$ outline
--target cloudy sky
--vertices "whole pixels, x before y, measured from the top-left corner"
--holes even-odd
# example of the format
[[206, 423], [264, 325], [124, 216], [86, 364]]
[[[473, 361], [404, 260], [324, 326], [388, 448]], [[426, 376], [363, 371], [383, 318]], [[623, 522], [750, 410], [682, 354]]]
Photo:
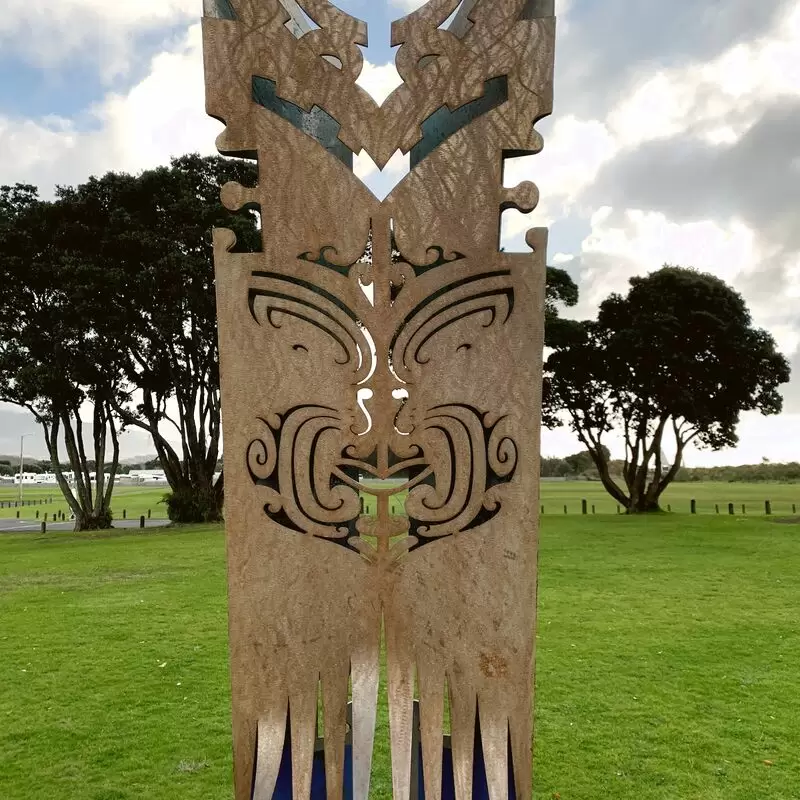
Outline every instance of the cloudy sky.
[[[800, 0], [672, 0], [556, 0], [558, 24], [555, 115], [539, 125], [547, 143], [543, 154], [516, 162], [509, 183], [529, 178], [540, 186], [542, 203], [530, 218], [510, 211], [503, 222], [506, 245], [522, 249], [522, 231], [541, 223], [551, 226], [550, 262], [567, 268], [581, 287], [578, 316], [590, 316], [609, 291], [625, 291], [627, 278], [659, 268], [666, 261], [717, 273], [745, 295], [757, 323], [772, 332], [798, 375], [785, 392], [785, 413], [779, 418], [748, 417], [742, 421], [740, 447], [717, 454], [690, 452], [689, 465], [800, 459]], [[199, 0], [5, 0], [0, 29], [0, 183], [34, 182], [46, 197], [56, 184], [72, 184], [108, 170], [138, 171], [190, 150], [211, 153], [220, 125], [204, 116]], [[379, 98], [399, 82], [388, 43], [390, 20], [423, 4], [414, 0], [338, 0], [339, 7], [369, 22], [370, 44], [361, 83]], [[358, 173], [381, 193], [402, 175], [407, 161], [397, 156], [380, 176], [366, 157], [357, 162]], [[578, 442], [567, 432], [544, 432], [543, 453], [555, 455], [576, 451]], [[4, 412], [0, 417], [0, 450], [34, 424]], [[142, 453], [142, 440], [131, 439], [123, 456]]]

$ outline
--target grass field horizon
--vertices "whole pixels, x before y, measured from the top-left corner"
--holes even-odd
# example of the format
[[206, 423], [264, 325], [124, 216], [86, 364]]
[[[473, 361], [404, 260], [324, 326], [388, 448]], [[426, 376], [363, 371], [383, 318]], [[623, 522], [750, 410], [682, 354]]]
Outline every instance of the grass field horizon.
[[[671, 484], [662, 497], [662, 507], [665, 512], [669, 506], [674, 514], [689, 514], [691, 499], [697, 500], [697, 515], [715, 515], [717, 504], [721, 515], [728, 514], [728, 503], [734, 503], [735, 515], [740, 516], [744, 504], [747, 515], [759, 516], [765, 513], [765, 501], [770, 500], [774, 516], [789, 516], [795, 513], [793, 506], [800, 510], [800, 483], [687, 482]], [[594, 506], [597, 515], [617, 514], [617, 502], [608, 494], [600, 483], [595, 481], [543, 481], [541, 485], [541, 502], [545, 516], [563, 515], [565, 504], [569, 515], [581, 514], [582, 500], [586, 499], [590, 515]], [[167, 519], [167, 509], [163, 499], [169, 490], [169, 486], [149, 487], [119, 485], [113, 490], [112, 511], [115, 519], [122, 519], [123, 509], [130, 520], [150, 513], [154, 519]], [[45, 511], [51, 520], [53, 513], [63, 512], [69, 517], [70, 511], [57, 486], [47, 487], [23, 487], [23, 500], [54, 499], [51, 505], [12, 507], [18, 495], [17, 487], [0, 486], [0, 502], [13, 503], [11, 507], [0, 508], [0, 518], [15, 518], [18, 509], [21, 519], [34, 520], [42, 518]], [[374, 510], [374, 498], [364, 492], [365, 510], [371, 514]], [[395, 500], [397, 513], [402, 513], [404, 496], [399, 494]]]
[[[617, 800], [789, 800], [800, 797], [800, 694], [797, 690], [800, 659], [800, 525], [780, 525], [764, 518], [692, 517], [687, 514], [638, 517], [546, 517], [542, 519], [537, 662], [535, 800]], [[0, 536], [0, 660], [5, 672], [0, 701], [0, 798], [25, 800], [51, 796], [73, 800], [201, 800], [231, 797], [230, 726], [224, 536], [220, 526], [194, 526], [143, 532], [25, 534]], [[372, 799], [391, 797], [386, 711], [382, 704], [375, 756]]]

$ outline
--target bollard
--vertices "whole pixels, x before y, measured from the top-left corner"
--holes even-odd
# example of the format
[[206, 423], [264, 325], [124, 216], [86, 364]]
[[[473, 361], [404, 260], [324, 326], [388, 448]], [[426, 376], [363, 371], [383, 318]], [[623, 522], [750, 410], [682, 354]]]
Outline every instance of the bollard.
[[765, 502], [765, 512], [768, 516], [772, 514], [772, 512], [771, 501], [767, 500]]
[[719, 505], [717, 504], [715, 504], [715, 508], [716, 514], [719, 514]]
[[541, 507], [541, 514], [544, 515], [545, 513], [545, 508], [543, 504]]
[[670, 514], [671, 512], [671, 504], [668, 504], [667, 509]]
[[691, 514], [695, 514], [697, 513], [697, 509], [696, 500], [692, 498], [691, 503]]
[[38, 509], [36, 512], [36, 519], [39, 519], [40, 515], [40, 511]]
[[140, 518], [140, 528], [143, 529], [145, 528], [145, 517], [143, 514]]
[[564, 505], [564, 513], [566, 516], [568, 512], [568, 508], [567, 505]]
[[48, 517], [48, 513], [46, 512], [45, 511], [44, 518], [45, 523]]
[[593, 503], [592, 508], [592, 514], [595, 515], [596, 513], [596, 507]]
[[792, 506], [792, 510], [793, 514], [796, 514], [796, 504], [793, 504]]
[[46, 533], [46, 529], [47, 525], [45, 521], [42, 521], [41, 526], [41, 533], [44, 534]]
[[746, 504], [742, 504], [742, 515], [745, 516], [746, 516]]
[[585, 515], [588, 513], [588, 504], [586, 499], [582, 499], [582, 514]]
[[20, 512], [18, 509], [16, 512], [16, 518], [19, 519], [20, 517]]
[[619, 504], [617, 504], [617, 514], [619, 515], [621, 512], [621, 508]]
[[123, 509], [123, 515], [122, 513], [123, 519], [126, 519], [126, 509]]
[[[364, 499], [362, 496], [360, 499], [360, 513], [363, 514], [365, 513], [365, 504]], [[148, 513], [149, 515], [149, 511], [148, 509]]]
[[[148, 519], [152, 518], [151, 517], [151, 511], [152, 510], [148, 509], [147, 516]], [[363, 503], [363, 498], [362, 501]]]
[[734, 515], [735, 511], [734, 510], [734, 504], [729, 502], [728, 507], [728, 511], [729, 515]]

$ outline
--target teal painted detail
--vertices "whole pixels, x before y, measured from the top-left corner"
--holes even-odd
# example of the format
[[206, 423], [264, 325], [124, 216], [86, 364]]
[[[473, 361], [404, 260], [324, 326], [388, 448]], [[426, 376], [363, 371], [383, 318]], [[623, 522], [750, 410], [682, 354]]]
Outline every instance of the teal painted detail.
[[236, 21], [238, 18], [230, 0], [204, 0], [204, 16], [212, 18]]
[[253, 100], [266, 109], [280, 116], [299, 130], [313, 138], [351, 170], [353, 166], [353, 152], [337, 139], [341, 126], [331, 115], [319, 106], [314, 106], [309, 113], [290, 102], [279, 98], [275, 81], [254, 75], [252, 82]]
[[486, 82], [483, 96], [452, 111], [445, 105], [438, 109], [422, 123], [423, 138], [410, 150], [410, 164], [411, 170], [443, 142], [476, 119], [503, 104], [508, 98], [508, 80], [506, 76], [499, 76]]

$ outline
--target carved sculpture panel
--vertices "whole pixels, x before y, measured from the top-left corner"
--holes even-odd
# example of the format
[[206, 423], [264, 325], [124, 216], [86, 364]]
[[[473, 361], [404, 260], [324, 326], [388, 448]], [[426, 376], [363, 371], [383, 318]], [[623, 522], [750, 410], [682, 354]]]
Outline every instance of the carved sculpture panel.
[[[534, 123], [551, 111], [554, 17], [542, 0], [432, 0], [391, 27], [402, 83], [381, 106], [357, 85], [367, 27], [323, 0], [208, 0], [203, 23], [208, 113], [227, 124], [217, 143], [221, 153], [258, 158], [258, 187], [225, 186], [221, 198], [230, 210], [258, 206], [262, 218], [263, 252], [238, 254], [231, 231], [216, 230], [215, 243], [224, 428], [236, 797], [266, 800], [273, 795], [286, 736], [291, 736], [293, 797], [308, 799], [320, 696], [328, 798], [342, 798], [347, 702], [352, 701], [353, 797], [368, 798], [377, 701], [381, 628], [386, 642], [393, 785], [396, 800], [410, 798], [413, 701], [418, 697], [425, 794], [433, 800], [441, 796], [444, 699], [448, 693], [456, 796], [470, 799], [477, 718], [492, 799], [508, 798], [510, 757], [517, 797], [530, 797], [541, 375], [546, 230], [532, 229], [526, 238], [534, 253], [508, 254], [499, 249], [501, 212], [509, 207], [531, 212], [539, 198], [534, 184], [503, 187], [504, 159], [542, 149]], [[352, 172], [353, 154], [365, 150], [381, 168], [397, 149], [410, 154], [412, 170], [382, 202]], [[299, 7], [320, 27], [304, 31]], [[458, 10], [450, 30], [441, 26]]]

